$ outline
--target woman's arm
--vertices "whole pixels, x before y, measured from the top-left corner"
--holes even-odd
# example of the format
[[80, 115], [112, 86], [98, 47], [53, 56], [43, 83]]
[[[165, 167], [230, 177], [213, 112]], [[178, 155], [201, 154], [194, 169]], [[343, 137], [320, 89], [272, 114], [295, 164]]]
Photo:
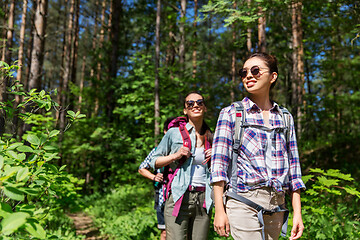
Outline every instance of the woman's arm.
[[161, 173], [154, 174], [149, 171], [148, 169], [144, 168], [140, 169], [137, 171], [144, 177], [152, 181], [161, 182], [163, 181], [163, 174]]
[[302, 235], [304, 229], [303, 220], [302, 222], [301, 208], [300, 189], [297, 190], [291, 193], [292, 204], [293, 208], [293, 226], [291, 231], [291, 235], [289, 239], [291, 240], [295, 239], [299, 239]]
[[222, 182], [217, 182], [213, 184], [214, 197], [215, 207], [214, 228], [214, 230], [221, 236], [229, 237], [230, 228], [228, 218], [226, 214], [225, 209], [223, 202], [224, 185], [225, 185], [224, 181], [220, 181]]
[[155, 165], [156, 168], [160, 168], [164, 166], [168, 165], [173, 162], [180, 159], [184, 156], [187, 158], [188, 158], [191, 156], [191, 152], [189, 148], [187, 147], [182, 146], [176, 153], [165, 156], [158, 157], [156, 160]]

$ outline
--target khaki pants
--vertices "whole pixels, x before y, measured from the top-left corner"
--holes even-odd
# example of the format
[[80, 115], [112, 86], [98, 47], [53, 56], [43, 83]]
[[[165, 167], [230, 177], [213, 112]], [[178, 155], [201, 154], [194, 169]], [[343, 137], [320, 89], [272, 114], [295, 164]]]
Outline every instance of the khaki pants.
[[[262, 240], [262, 230], [257, 215], [258, 212], [253, 208], [243, 203], [232, 198], [227, 198], [226, 210], [230, 225], [231, 236], [236, 240]], [[245, 193], [237, 193], [240, 195], [260, 205], [266, 209], [271, 210], [285, 202], [285, 196], [284, 192], [277, 193], [269, 188], [265, 187], [260, 189], [253, 190]], [[264, 222], [265, 240], [278, 239], [280, 234], [285, 212], [279, 212], [271, 215], [263, 215]]]
[[173, 209], [175, 204], [174, 203], [172, 195], [166, 200], [164, 214], [165, 218], [166, 232], [166, 236], [167, 240], [207, 240], [208, 236], [211, 213], [207, 214], [205, 208], [203, 208], [203, 204], [205, 199], [205, 192], [191, 192], [187, 191], [184, 195], [179, 213], [177, 217], [172, 216]]

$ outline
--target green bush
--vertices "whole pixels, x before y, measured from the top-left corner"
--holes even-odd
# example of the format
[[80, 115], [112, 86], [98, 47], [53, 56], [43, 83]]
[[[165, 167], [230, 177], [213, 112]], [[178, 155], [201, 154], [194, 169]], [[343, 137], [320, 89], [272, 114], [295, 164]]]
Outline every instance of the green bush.
[[[64, 217], [64, 206], [69, 207], [77, 203], [76, 199], [79, 197], [78, 190], [83, 182], [64, 171], [66, 166], [58, 167], [57, 162], [59, 155], [57, 145], [57, 137], [60, 131], [53, 128], [54, 119], [47, 115], [34, 114], [40, 108], [44, 113], [57, 105], [45, 91], [38, 92], [34, 89], [27, 93], [16, 90], [18, 86], [10, 88], [10, 94], [17, 94], [23, 96], [23, 101], [14, 108], [11, 101], [0, 103], [0, 111], [12, 119], [17, 114], [28, 124], [32, 124], [32, 129], [24, 134], [22, 140], [13, 138], [11, 134], [3, 134], [0, 139], [0, 239], [62, 239], [66, 235], [68, 240], [76, 237], [68, 219], [60, 220], [63, 223], [67, 223], [67, 230], [51, 224], [59, 220], [56, 216]], [[11, 77], [11, 72], [14, 68], [2, 62], [0, 65], [2, 74]], [[83, 116], [69, 111], [70, 122]], [[48, 228], [52, 225], [53, 229]]]
[[103, 196], [99, 194], [94, 194], [90, 197], [86, 197], [84, 205], [88, 205], [86, 211], [95, 218], [95, 221], [103, 235], [111, 236], [110, 239], [136, 239], [140, 240], [145, 239], [158, 239], [159, 231], [156, 226], [157, 226], [156, 213], [154, 209], [153, 192], [153, 187], [149, 184], [139, 183], [135, 185], [130, 184], [121, 186], [112, 192]]
[[[344, 174], [336, 169], [330, 169], [326, 171], [319, 169], [311, 169], [309, 175], [303, 176], [303, 179], [308, 189], [302, 195], [302, 214], [305, 227], [302, 239], [360, 239], [360, 232], [359, 215], [360, 209], [359, 205], [360, 193], [356, 188], [356, 184], [350, 174]], [[293, 220], [289, 219], [289, 232], [291, 229], [291, 224]]]

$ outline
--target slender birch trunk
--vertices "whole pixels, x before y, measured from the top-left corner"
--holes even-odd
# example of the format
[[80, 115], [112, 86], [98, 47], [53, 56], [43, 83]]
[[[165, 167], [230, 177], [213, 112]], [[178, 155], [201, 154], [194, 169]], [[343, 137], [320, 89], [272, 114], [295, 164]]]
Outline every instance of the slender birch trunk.
[[154, 118], [155, 118], [154, 125], [154, 129], [155, 145], [157, 145], [158, 141], [158, 137], [160, 134], [160, 122], [159, 124], [160, 116], [160, 108], [159, 87], [159, 77], [160, 57], [160, 30], [161, 10], [161, 0], [157, 0], [157, 4], [156, 25], [156, 36], [155, 57], [155, 75], [154, 88], [155, 96], [154, 103], [154, 113], [155, 111]]

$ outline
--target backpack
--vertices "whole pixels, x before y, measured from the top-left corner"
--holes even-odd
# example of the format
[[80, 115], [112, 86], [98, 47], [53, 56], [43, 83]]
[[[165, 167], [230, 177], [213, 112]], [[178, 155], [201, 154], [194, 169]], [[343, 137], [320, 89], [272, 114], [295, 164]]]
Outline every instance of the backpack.
[[[247, 124], [245, 120], [246, 118], [246, 111], [241, 101], [232, 103], [234, 104], [236, 114], [235, 125], [235, 130], [233, 134], [233, 153], [232, 160], [229, 164], [228, 172], [228, 176], [231, 176], [231, 183], [236, 185], [237, 175], [237, 169], [232, 166], [236, 166], [238, 155], [239, 155], [241, 146], [243, 142], [243, 137], [245, 128], [250, 127], [263, 128], [263, 126], [251, 125]], [[290, 114], [288, 110], [284, 107], [280, 107], [284, 124], [284, 127], [280, 127], [273, 129], [273, 131], [282, 132], [284, 133], [286, 140], [287, 149], [288, 147], [290, 135]], [[237, 186], [230, 186], [235, 188]]]
[[[174, 171], [169, 165], [168, 165], [164, 167], [163, 180], [164, 178], [163, 191], [164, 199], [167, 200], [170, 194], [172, 182], [178, 171], [183, 164], [187, 159], [184, 155], [179, 161], [178, 165], [177, 166]], [[178, 127], [183, 140], [183, 146], [188, 147], [191, 151], [191, 143], [190, 136], [185, 126], [188, 120], [184, 117], [178, 117], [174, 119], [168, 124], [168, 129], [175, 127]], [[177, 216], [179, 210], [181, 205], [182, 200], [182, 196], [175, 204], [173, 215]], [[206, 150], [212, 147], [205, 137], [205, 150]], [[205, 161], [203, 161], [202, 165], [209, 164], [209, 162]]]

